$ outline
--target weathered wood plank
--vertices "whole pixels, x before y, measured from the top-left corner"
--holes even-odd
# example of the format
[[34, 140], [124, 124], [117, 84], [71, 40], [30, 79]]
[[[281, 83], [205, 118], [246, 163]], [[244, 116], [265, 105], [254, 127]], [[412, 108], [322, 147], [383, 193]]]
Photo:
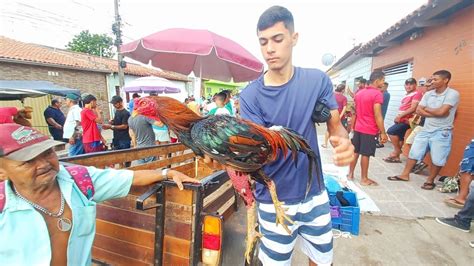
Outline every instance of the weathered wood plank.
[[195, 158], [195, 157], [194, 153], [189, 153], [187, 154], [179, 155], [164, 159], [155, 161], [145, 164], [138, 165], [130, 167], [127, 169], [133, 170], [137, 170], [156, 169], [166, 167], [166, 166], [186, 161]]
[[118, 164], [123, 162], [136, 160], [147, 157], [154, 156], [159, 156], [168, 155], [169, 153], [182, 152], [189, 149], [181, 144], [168, 144], [166, 145], [156, 146], [152, 147], [136, 148], [121, 150], [101, 152], [89, 154], [79, 155], [78, 156], [62, 158], [61, 161], [77, 164], [88, 166], [102, 166], [107, 165]]
[[154, 232], [150, 232], [148, 231], [113, 223], [99, 219], [96, 219], [96, 233], [113, 238], [132, 243], [138, 245], [147, 247], [153, 249], [154, 247], [155, 236]]
[[124, 256], [123, 255], [111, 252], [95, 246], [93, 246], [92, 251], [92, 257], [97, 260], [104, 263], [111, 265], [118, 266], [131, 266], [129, 265], [138, 266], [149, 266], [153, 264], [137, 260]]
[[193, 191], [189, 190], [184, 190], [180, 191], [177, 187], [169, 187], [169, 186], [165, 188], [165, 200], [166, 202], [170, 202], [179, 203], [185, 205], [192, 205], [193, 197]]
[[140, 261], [148, 263], [152, 263], [154, 259], [154, 248], [148, 248], [144, 246], [136, 245], [132, 243], [123, 241], [113, 238], [99, 234], [96, 234], [94, 242], [95, 246], [110, 252], [120, 254], [127, 257]]
[[235, 196], [233, 188], [229, 188], [226, 192], [212, 202], [207, 205], [205, 209], [204, 207], [204, 211], [209, 213], [213, 213], [217, 212], [222, 205]]
[[229, 180], [226, 182], [210, 195], [204, 198], [203, 203], [204, 208], [205, 208], [216, 199], [221, 196], [227, 191], [230, 189], [234, 190], [233, 189], [232, 184], [230, 180]]
[[174, 220], [183, 222], [184, 223], [190, 224], [192, 223], [193, 213], [192, 207], [191, 205], [187, 205], [179, 204], [171, 202], [166, 202], [165, 205], [165, 209], [166, 217]]
[[164, 238], [163, 253], [168, 253], [185, 258], [189, 258], [190, 256], [190, 250], [191, 242], [189, 241], [165, 235]]
[[[118, 208], [125, 210], [134, 211], [138, 211], [136, 208], [136, 199], [139, 197], [130, 194], [125, 197], [117, 199], [110, 200], [100, 203], [103, 205], [110, 206]], [[150, 210], [141, 211], [140, 209], [140, 212], [147, 213], [151, 215], [155, 215], [156, 211], [155, 209], [148, 209]], [[147, 202], [154, 202], [156, 197], [152, 196]]]
[[97, 205], [97, 218], [100, 219], [111, 222], [127, 226], [141, 229], [154, 232], [155, 230], [155, 217], [151, 215], [141, 212], [135, 212], [124, 210], [117, 208], [109, 206], [103, 205]]
[[192, 230], [191, 223], [186, 223], [169, 218], [166, 218], [165, 221], [164, 231], [165, 235], [166, 235], [187, 240], [191, 240], [192, 232]]
[[188, 258], [181, 257], [168, 253], [164, 253], [163, 256], [163, 265], [168, 266], [186, 266], [190, 265], [190, 259]]

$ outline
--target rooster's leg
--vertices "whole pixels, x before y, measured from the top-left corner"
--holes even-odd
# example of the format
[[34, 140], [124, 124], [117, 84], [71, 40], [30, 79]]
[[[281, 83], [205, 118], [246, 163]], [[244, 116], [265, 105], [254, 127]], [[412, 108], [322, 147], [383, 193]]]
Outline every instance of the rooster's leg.
[[285, 208], [283, 208], [283, 206], [284, 202], [279, 201], [277, 196], [275, 183], [262, 171], [258, 171], [258, 175], [262, 178], [264, 182], [267, 186], [269, 190], [275, 209], [276, 215], [276, 223], [277, 227], [280, 223], [289, 235], [291, 235], [291, 232], [286, 223], [287, 222], [291, 224], [295, 224], [294, 223], [290, 217], [285, 213]]
[[242, 198], [244, 202], [247, 209], [247, 233], [246, 244], [245, 257], [248, 263], [250, 263], [251, 253], [254, 247], [257, 240], [262, 236], [259, 232], [255, 230], [257, 223], [256, 208], [256, 204], [254, 196], [253, 196], [251, 180], [249, 175], [245, 173], [237, 171], [233, 169], [228, 167], [226, 169], [229, 176], [234, 187], [237, 192]]
[[292, 220], [285, 212], [286, 209], [284, 208], [283, 207], [284, 202], [279, 201], [277, 196], [276, 189], [274, 182], [271, 179], [270, 181], [266, 183], [268, 187], [273, 203], [275, 207], [276, 217], [276, 225], [281, 224], [288, 234], [291, 235], [291, 232], [288, 226], [285, 222], [286, 220], [288, 223], [295, 224]]
[[245, 257], [248, 263], [250, 264], [251, 254], [252, 251], [258, 239], [258, 238], [262, 237], [261, 233], [260, 233], [255, 229], [257, 224], [256, 205], [255, 201], [249, 206], [247, 206], [247, 233], [246, 242]]

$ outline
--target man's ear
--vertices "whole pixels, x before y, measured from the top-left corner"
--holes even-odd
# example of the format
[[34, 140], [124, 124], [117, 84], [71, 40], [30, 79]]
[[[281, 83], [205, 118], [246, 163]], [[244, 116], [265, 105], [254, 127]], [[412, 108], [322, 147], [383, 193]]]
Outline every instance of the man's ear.
[[8, 177], [5, 169], [1, 168], [0, 169], [0, 181], [4, 181], [8, 179]]
[[299, 35], [298, 32], [294, 32], [292, 35], [292, 45], [293, 47], [297, 45], [295, 44], [297, 44]]

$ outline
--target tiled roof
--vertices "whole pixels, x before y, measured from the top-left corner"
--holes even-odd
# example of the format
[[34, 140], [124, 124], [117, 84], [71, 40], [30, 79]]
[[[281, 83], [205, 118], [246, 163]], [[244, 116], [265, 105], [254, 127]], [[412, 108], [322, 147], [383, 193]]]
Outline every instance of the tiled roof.
[[25, 43], [2, 36], [0, 36], [0, 59], [16, 61], [27, 63], [27, 62], [45, 64], [62, 66], [75, 68], [95, 71], [102, 72], [108, 72], [109, 70], [101, 64], [96, 64], [95, 62], [86, 60], [78, 60], [78, 59], [66, 56], [53, 49], [47, 49], [39, 45]]
[[[419, 28], [423, 28], [423, 26], [417, 26], [417, 22], [426, 22], [434, 18], [441, 18], [446, 17], [473, 3], [472, 0], [429, 0], [428, 2], [412, 12], [389, 28], [368, 42], [362, 45], [359, 49], [355, 51], [355, 54], [363, 53], [372, 50], [377, 49], [380, 43], [394, 40], [397, 35], [396, 33], [408, 32], [408, 33]], [[386, 45], [379, 48], [387, 47]]]
[[[11, 60], [26, 63], [30, 62], [33, 63], [54, 65], [86, 70], [101, 72], [117, 72], [118, 67], [117, 60], [95, 56], [83, 53], [74, 52], [66, 50], [34, 44], [21, 42], [0, 35], [0, 60]], [[172, 80], [185, 81], [190, 81], [187, 77], [177, 73], [166, 71], [162, 71], [127, 62], [127, 66], [123, 69], [125, 74], [140, 76], [157, 76]]]

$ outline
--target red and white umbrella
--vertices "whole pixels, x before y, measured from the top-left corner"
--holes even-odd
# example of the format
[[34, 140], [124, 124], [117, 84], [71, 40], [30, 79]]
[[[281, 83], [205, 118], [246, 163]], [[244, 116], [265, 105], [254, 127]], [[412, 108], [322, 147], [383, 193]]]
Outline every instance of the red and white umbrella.
[[121, 46], [121, 52], [123, 55], [146, 64], [150, 62], [155, 67], [188, 75], [192, 72], [200, 78], [239, 82], [254, 80], [263, 72], [263, 65], [260, 61], [244, 48], [236, 42], [207, 30], [199, 30], [191, 29], [175, 28], [160, 31], [130, 43]]

